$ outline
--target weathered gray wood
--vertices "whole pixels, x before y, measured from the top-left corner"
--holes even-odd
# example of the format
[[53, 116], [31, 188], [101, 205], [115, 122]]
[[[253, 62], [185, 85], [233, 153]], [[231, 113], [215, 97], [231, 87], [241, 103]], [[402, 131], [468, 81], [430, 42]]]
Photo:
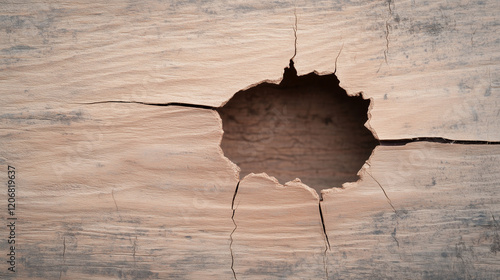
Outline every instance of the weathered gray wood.
[[326, 229], [332, 246], [328, 252], [329, 272], [334, 278], [352, 279], [495, 279], [500, 273], [500, 235], [500, 192], [500, 169], [497, 163], [500, 158], [500, 146], [415, 143], [399, 147], [377, 147], [365, 168], [360, 172], [363, 179], [340, 190], [325, 191], [323, 205]]

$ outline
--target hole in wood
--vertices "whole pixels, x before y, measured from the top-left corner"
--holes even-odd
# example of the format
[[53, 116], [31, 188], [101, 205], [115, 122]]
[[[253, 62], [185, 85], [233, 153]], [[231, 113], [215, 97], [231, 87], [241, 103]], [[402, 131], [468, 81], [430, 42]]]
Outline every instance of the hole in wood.
[[292, 60], [289, 67], [285, 68], [283, 79], [280, 84], [276, 84], [265, 82], [251, 88], [236, 93], [224, 106], [217, 109], [222, 119], [224, 133], [221, 145], [224, 154], [241, 168], [240, 177], [253, 173], [264, 172], [284, 183], [297, 178], [320, 193], [321, 189], [336, 187], [341, 187], [343, 183], [357, 181], [357, 173], [371, 154], [378, 142], [373, 135], [365, 126], [370, 100], [363, 99], [361, 95], [349, 96], [339, 85], [339, 81], [335, 74], [321, 75], [313, 73], [298, 77]]

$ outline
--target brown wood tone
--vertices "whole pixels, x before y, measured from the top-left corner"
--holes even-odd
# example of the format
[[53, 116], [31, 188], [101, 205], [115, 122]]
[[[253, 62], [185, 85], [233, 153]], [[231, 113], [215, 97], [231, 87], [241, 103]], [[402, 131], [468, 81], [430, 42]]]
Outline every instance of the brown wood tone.
[[[497, 279], [500, 274], [500, 144], [500, 73], [498, 33], [498, 1], [367, 1], [129, 1], [2, 1], [0, 8], [0, 176], [4, 188], [0, 193], [0, 279]], [[295, 51], [294, 61], [298, 75], [336, 73], [341, 85], [351, 97], [360, 94], [371, 102], [365, 126], [381, 141], [413, 138], [462, 140], [474, 142], [436, 143], [425, 141], [377, 146], [371, 154], [365, 150], [358, 166], [360, 179], [339, 176], [338, 161], [332, 161], [333, 172], [324, 187], [343, 184], [343, 188], [323, 189], [321, 202], [312, 180], [326, 180], [288, 167], [297, 164], [293, 149], [274, 150], [275, 156], [292, 155], [283, 173], [238, 166], [223, 155], [224, 115], [215, 108], [237, 100], [236, 92], [250, 91], [263, 82], [278, 84]], [[306, 122], [307, 130], [282, 131], [291, 137], [312, 135], [317, 126]], [[342, 149], [336, 147], [310, 156], [317, 159]], [[267, 151], [249, 151], [258, 159], [271, 154]], [[315, 115], [306, 111], [305, 120]]]

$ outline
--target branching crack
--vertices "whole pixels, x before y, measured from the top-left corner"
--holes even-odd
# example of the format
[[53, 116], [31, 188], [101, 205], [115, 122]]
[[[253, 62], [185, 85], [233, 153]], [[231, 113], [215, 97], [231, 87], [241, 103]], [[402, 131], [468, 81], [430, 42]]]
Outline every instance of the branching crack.
[[240, 182], [238, 182], [233, 195], [231, 207], [232, 211], [232, 215], [231, 217], [234, 227], [230, 235], [230, 246], [231, 260], [232, 258], [231, 265], [231, 269], [235, 280], [237, 279], [236, 274], [234, 268], [234, 254], [232, 249], [233, 239], [233, 235], [237, 228], [237, 225], [234, 218], [236, 209], [234, 206], [235, 199], [237, 194]]

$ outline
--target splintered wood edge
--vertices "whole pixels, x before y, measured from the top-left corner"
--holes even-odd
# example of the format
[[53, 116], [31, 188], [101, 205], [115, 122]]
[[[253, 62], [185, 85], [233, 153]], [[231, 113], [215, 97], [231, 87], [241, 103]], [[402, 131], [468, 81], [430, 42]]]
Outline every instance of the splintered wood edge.
[[312, 188], [308, 186], [301, 182], [299, 178], [297, 178], [284, 184], [284, 185], [280, 183], [275, 177], [271, 176], [266, 173], [260, 173], [256, 174], [254, 173], [250, 173], [243, 178], [240, 182], [247, 182], [253, 180], [265, 180], [274, 183], [275, 189], [284, 191], [286, 195], [287, 190], [297, 189], [298, 190], [303, 190], [307, 193], [311, 194], [312, 198], [313, 198], [319, 202], [320, 199], [318, 193]]
[[236, 180], [239, 181], [239, 175], [241, 170], [239, 166], [233, 162], [227, 157], [224, 155], [224, 151], [222, 149], [221, 144], [224, 134], [223, 125], [222, 120], [219, 113], [214, 110], [213, 109], [212, 113], [217, 121], [218, 122], [218, 126], [220, 130], [218, 142], [218, 153], [222, 159], [230, 165], [232, 170], [233, 170], [233, 174]]

